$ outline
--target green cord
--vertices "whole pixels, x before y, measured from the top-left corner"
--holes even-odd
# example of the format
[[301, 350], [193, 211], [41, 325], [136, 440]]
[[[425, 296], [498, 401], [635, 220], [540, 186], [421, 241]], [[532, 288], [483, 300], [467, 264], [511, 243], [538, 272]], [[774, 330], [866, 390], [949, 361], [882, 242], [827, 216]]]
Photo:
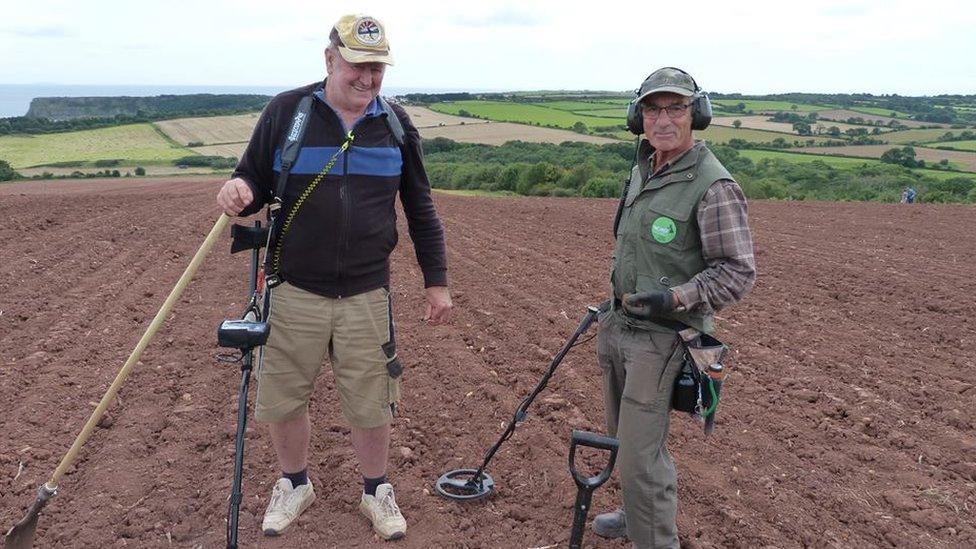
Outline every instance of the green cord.
[[719, 398], [715, 390], [714, 385], [714, 381], [706, 375], [707, 383], [711, 397], [711, 404], [709, 408], [702, 413], [702, 417], [707, 417], [713, 414], [717, 407]]
[[347, 150], [354, 139], [354, 134], [350, 130], [346, 136], [345, 140], [337, 151], [323, 168], [301, 194], [294, 205], [290, 210], [284, 222], [280, 233], [277, 239], [277, 245], [274, 252], [272, 264], [272, 273], [279, 273], [280, 260], [284, 237], [302, 205], [315, 189], [324, 177], [329, 173], [341, 154]]

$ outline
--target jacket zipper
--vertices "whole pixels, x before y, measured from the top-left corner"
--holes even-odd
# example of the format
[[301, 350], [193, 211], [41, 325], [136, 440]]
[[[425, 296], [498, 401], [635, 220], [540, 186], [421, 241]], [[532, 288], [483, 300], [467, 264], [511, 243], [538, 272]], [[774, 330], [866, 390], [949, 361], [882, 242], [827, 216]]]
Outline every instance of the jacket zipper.
[[[336, 274], [337, 282], [342, 281], [342, 261], [348, 236], [349, 212], [348, 201], [346, 198], [346, 190], [348, 175], [349, 151], [348, 148], [343, 154], [343, 175], [339, 185], [339, 198], [341, 205], [341, 215], [340, 232], [338, 240], [336, 258]], [[341, 283], [337, 284], [341, 289]]]
[[[340, 182], [339, 189], [339, 198], [341, 203], [342, 219], [340, 225], [340, 233], [337, 254], [336, 270], [338, 282], [342, 280], [343, 254], [347, 247], [349, 234], [351, 231], [350, 223], [351, 213], [351, 205], [347, 199], [347, 195], [346, 188], [348, 184], [348, 174], [349, 158], [352, 148], [351, 146], [343, 154], [343, 176]], [[367, 118], [365, 116], [356, 121], [350, 131], [354, 132], [357, 127]]]

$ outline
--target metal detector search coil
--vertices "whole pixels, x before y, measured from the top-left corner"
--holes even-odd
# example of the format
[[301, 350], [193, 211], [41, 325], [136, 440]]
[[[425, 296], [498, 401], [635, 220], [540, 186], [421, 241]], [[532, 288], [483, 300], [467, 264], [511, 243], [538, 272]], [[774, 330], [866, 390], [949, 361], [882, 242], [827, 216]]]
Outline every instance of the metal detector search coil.
[[553, 359], [548, 370], [539, 381], [533, 392], [522, 401], [509, 424], [497, 442], [486, 454], [482, 465], [477, 469], [458, 469], [447, 472], [436, 481], [435, 486], [437, 493], [446, 498], [458, 501], [472, 501], [481, 499], [489, 495], [494, 490], [494, 481], [485, 471], [488, 464], [502, 444], [513, 435], [515, 429], [526, 417], [526, 410], [546, 386], [558, 366], [571, 349], [576, 345], [579, 337], [588, 330], [599, 314], [608, 311], [611, 305], [608, 299], [598, 307], [590, 306], [575, 332]]
[[461, 501], [474, 501], [488, 496], [494, 490], [494, 481], [489, 474], [472, 469], [457, 469], [446, 473], [439, 478], [435, 485], [436, 492], [445, 498]]

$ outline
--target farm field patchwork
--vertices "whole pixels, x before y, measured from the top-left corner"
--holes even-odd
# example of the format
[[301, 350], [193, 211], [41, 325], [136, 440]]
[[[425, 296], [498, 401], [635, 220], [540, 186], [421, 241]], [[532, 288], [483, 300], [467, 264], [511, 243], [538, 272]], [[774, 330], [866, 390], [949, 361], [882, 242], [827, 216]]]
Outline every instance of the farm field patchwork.
[[[769, 116], [760, 115], [758, 116], [726, 117], [713, 119], [713, 124], [727, 126], [732, 126], [735, 120], [740, 120], [742, 127], [788, 133], [798, 135], [793, 129], [793, 124], [788, 122], [778, 122], [769, 120]], [[858, 129], [863, 128], [872, 131], [875, 127], [823, 120], [808, 121], [814, 134], [820, 135], [825, 134], [830, 127], [836, 127], [843, 132], [849, 129]], [[891, 128], [879, 127], [881, 132], [888, 132]]]
[[412, 122], [418, 129], [430, 127], [458, 125], [471, 125], [488, 123], [487, 120], [456, 116], [439, 112], [420, 106], [409, 106], [404, 107]]
[[615, 107], [610, 109], [594, 110], [582, 110], [572, 111], [576, 114], [595, 117], [615, 117], [619, 120], [626, 120], [627, 110], [626, 108], [621, 108]]
[[593, 143], [608, 143], [616, 141], [605, 137], [586, 135], [571, 131], [520, 124], [492, 121], [449, 115], [418, 106], [405, 107], [413, 122], [417, 125], [422, 138], [429, 139], [441, 137], [460, 142], [500, 145], [508, 141], [517, 140], [531, 142], [560, 143], [567, 141], [573, 141]]
[[765, 158], [780, 159], [792, 162], [806, 162], [821, 161], [831, 166], [841, 168], [845, 168], [869, 164], [880, 163], [879, 160], [868, 158], [852, 158], [836, 156], [827, 156], [776, 151], [764, 150], [740, 150], [739, 155], [754, 161], [754, 162]]
[[601, 144], [617, 142], [616, 139], [582, 134], [566, 130], [502, 122], [493, 122], [489, 124], [456, 125], [436, 127], [427, 127], [419, 129], [421, 136], [426, 139], [442, 137], [458, 142], [500, 145], [506, 142], [515, 140], [540, 143], [561, 143], [567, 141], [572, 141]]
[[[63, 133], [26, 136], [0, 136], [0, 157], [26, 177], [50, 173], [57, 176], [68, 175], [76, 171], [86, 173], [100, 171], [93, 165], [96, 160], [120, 160], [119, 164], [108, 168], [132, 172], [136, 166], [143, 166], [149, 175], [197, 173], [213, 173], [210, 168], [184, 170], [172, 165], [172, 161], [186, 156], [199, 155], [241, 158], [259, 114], [243, 115], [176, 119], [149, 124], [139, 124]], [[406, 110], [424, 138], [444, 137], [463, 142], [481, 143], [498, 145], [511, 140], [559, 143], [566, 141], [606, 143], [615, 141], [606, 137], [592, 136], [564, 130], [519, 124], [499, 124], [485, 120], [453, 116], [417, 106], [406, 106]], [[173, 143], [201, 142], [214, 144], [191, 147], [180, 146]], [[53, 163], [72, 163], [68, 166], [45, 166]]]
[[68, 162], [93, 162], [99, 160], [124, 159], [133, 165], [156, 164], [165, 163], [182, 157], [197, 154], [190, 150], [173, 144], [149, 123], [143, 123], [112, 127], [53, 134], [40, 134], [28, 136], [16, 135], [0, 136], [0, 158], [10, 163], [15, 169], [48, 164]]
[[[54, 177], [67, 177], [76, 172], [81, 172], [85, 174], [94, 174], [106, 170], [118, 170], [123, 177], [127, 173], [136, 178], [134, 165], [121, 165], [116, 167], [102, 168], [89, 166], [75, 167], [42, 167], [17, 169], [18, 173], [27, 178], [44, 176], [49, 173]], [[143, 167], [146, 176], [172, 176], [175, 172], [184, 175], [212, 175], [216, 173], [223, 173], [230, 174], [230, 170], [216, 170], [210, 167], [200, 167], [192, 166], [181, 169], [171, 164], [158, 165], [148, 164]]]
[[892, 144], [926, 143], [936, 141], [941, 138], [948, 131], [954, 131], [943, 128], [932, 128], [928, 129], [914, 129], [898, 131], [885, 134], [882, 138]]
[[626, 111], [626, 105], [622, 105], [618, 102], [614, 101], [573, 101], [555, 100], [557, 101], [536, 102], [532, 104], [543, 107], [573, 112], [582, 111], [614, 110], [624, 108]]
[[584, 116], [557, 109], [528, 104], [505, 102], [483, 101], [459, 101], [431, 104], [430, 108], [436, 111], [456, 115], [463, 110], [477, 116], [493, 120], [519, 123], [557, 126], [570, 129], [576, 122], [583, 122], [589, 128], [608, 126], [618, 126], [625, 123], [623, 119], [616, 117], [602, 117]]
[[768, 116], [762, 115], [748, 116], [724, 117], [713, 120], [712, 124], [731, 127], [737, 119], [744, 128], [763, 130], [796, 135], [791, 123], [770, 121]]
[[[766, 158], [783, 160], [797, 163], [821, 161], [831, 166], [842, 168], [846, 168], [858, 166], [865, 164], [880, 164], [882, 161], [872, 158], [830, 156], [814, 154], [761, 150], [739, 150], [740, 156], [756, 161]], [[970, 173], [965, 173], [927, 169], [916, 169], [915, 172], [938, 179], [949, 179], [959, 177], [969, 177]]]
[[976, 151], [976, 140], [966, 140], [964, 141], [950, 141], [926, 143], [928, 146], [933, 148], [937, 146], [950, 148], [955, 150], [968, 151]]
[[201, 143], [205, 145], [240, 142], [249, 140], [259, 117], [259, 112], [241, 115], [191, 118], [185, 118], [155, 122], [156, 126], [177, 143], [187, 146], [191, 143]]
[[[743, 128], [736, 129], [729, 124], [716, 124], [714, 118], [712, 124], [704, 130], [694, 131], [695, 139], [703, 139], [709, 143], [722, 144], [728, 143], [732, 139], [742, 139], [754, 143], [770, 143], [779, 138], [785, 139], [789, 144], [804, 145], [811, 141], [816, 144], [826, 142], [832, 139], [821, 136], [803, 136], [793, 133], [786, 133]], [[613, 134], [621, 140], [633, 140], [635, 136], [628, 131], [618, 131]]]
[[710, 142], [723, 144], [735, 138], [757, 143], [768, 143], [778, 138], [783, 138], [789, 143], [805, 144], [809, 141], [816, 143], [823, 143], [831, 139], [821, 136], [803, 136], [793, 133], [785, 133], [773, 131], [767, 131], [743, 128], [736, 129], [728, 125], [721, 125], [714, 123], [704, 130], [694, 132], [694, 135]]
[[[712, 104], [733, 107], [741, 103], [745, 103], [745, 111], [742, 115], [747, 115], [749, 110], [755, 113], [768, 112], [798, 112], [803, 113], [817, 111], [825, 108], [821, 106], [799, 103], [793, 103], [786, 101], [782, 101], [735, 99], [711, 99]], [[795, 111], [792, 106], [796, 106]]]
[[215, 145], [211, 145], [199, 147], [194, 147], [193, 150], [199, 154], [209, 156], [231, 157], [240, 159], [247, 147], [248, 142], [240, 142], [238, 143], [230, 143]]
[[850, 118], [860, 118], [866, 121], [873, 122], [880, 122], [886, 125], [892, 122], [896, 122], [901, 125], [910, 128], [917, 128], [925, 126], [935, 126], [936, 124], [886, 116], [889, 113], [870, 114], [847, 109], [831, 109], [827, 110], [818, 111], [818, 116], [824, 119], [843, 122]]
[[620, 106], [625, 105], [630, 101], [632, 94], [628, 92], [625, 96], [615, 95], [599, 96], [595, 97], [591, 94], [582, 93], [578, 94], [574, 94], [532, 93], [514, 92], [512, 95], [520, 101], [539, 103], [558, 103], [562, 102], [571, 103], [589, 103], [597, 105], [607, 104]]
[[862, 114], [866, 114], [888, 118], [903, 119], [909, 119], [911, 115], [905, 112], [877, 107], [863, 106], [851, 106], [847, 107], [839, 106], [832, 106], [839, 110], [845, 110]]
[[[944, 150], [922, 147], [913, 147], [916, 154], [916, 159], [935, 164], [945, 159], [958, 169], [971, 172], [976, 172], [976, 154], [964, 151]], [[891, 149], [892, 145], [852, 145], [841, 147], [806, 147], [798, 150], [806, 153], [824, 155], [839, 155], [855, 157], [880, 158], [883, 153]]]

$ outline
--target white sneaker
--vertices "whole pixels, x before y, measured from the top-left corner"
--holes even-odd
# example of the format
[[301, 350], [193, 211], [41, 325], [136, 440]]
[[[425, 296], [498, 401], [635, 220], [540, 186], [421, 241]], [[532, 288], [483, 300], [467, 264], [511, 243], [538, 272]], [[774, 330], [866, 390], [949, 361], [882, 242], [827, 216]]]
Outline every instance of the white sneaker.
[[276, 536], [286, 529], [298, 516], [314, 502], [315, 496], [311, 481], [294, 489], [291, 481], [285, 478], [279, 478], [273, 488], [271, 499], [265, 513], [262, 525], [262, 529], [265, 535]]
[[406, 522], [396, 503], [392, 484], [384, 483], [377, 487], [375, 496], [363, 493], [360, 505], [360, 512], [371, 521], [374, 530], [383, 540], [392, 540], [404, 538], [406, 530]]

